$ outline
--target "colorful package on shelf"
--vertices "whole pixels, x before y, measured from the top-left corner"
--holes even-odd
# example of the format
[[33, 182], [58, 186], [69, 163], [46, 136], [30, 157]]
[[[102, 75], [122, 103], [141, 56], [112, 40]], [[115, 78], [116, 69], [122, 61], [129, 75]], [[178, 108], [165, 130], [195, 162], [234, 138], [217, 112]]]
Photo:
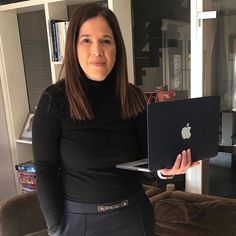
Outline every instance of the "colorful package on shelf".
[[176, 94], [176, 92], [172, 90], [168, 90], [170, 91], [158, 91], [157, 94], [157, 98], [158, 102], [162, 102], [175, 100]]
[[36, 189], [36, 170], [34, 165], [32, 161], [28, 161], [28, 162], [21, 163], [15, 166], [16, 170], [18, 171], [18, 175], [19, 181], [23, 188], [22, 187], [22, 192], [28, 192]]
[[18, 172], [19, 181], [23, 187], [24, 188], [36, 189], [36, 177], [35, 173], [25, 172]]
[[162, 102], [175, 100], [176, 96], [176, 91], [172, 90], [163, 90], [167, 88], [163, 87], [160, 87], [162, 88], [157, 88], [157, 90], [155, 91], [150, 92], [146, 92], [144, 93], [147, 104], [158, 102]]
[[17, 171], [21, 171], [35, 173], [36, 171], [35, 167], [32, 161], [28, 161], [28, 162], [21, 163], [15, 166], [15, 167]]

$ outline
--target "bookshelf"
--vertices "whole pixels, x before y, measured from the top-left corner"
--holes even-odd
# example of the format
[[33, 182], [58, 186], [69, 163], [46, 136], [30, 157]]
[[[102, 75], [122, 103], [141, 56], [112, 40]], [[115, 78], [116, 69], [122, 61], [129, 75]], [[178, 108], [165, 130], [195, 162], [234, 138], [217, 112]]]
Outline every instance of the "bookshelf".
[[[30, 112], [29, 99], [29, 94], [26, 77], [27, 67], [30, 72], [34, 70], [33, 65], [27, 64], [23, 52], [26, 47], [27, 52], [31, 51], [24, 45], [34, 44], [29, 39], [22, 40], [22, 32], [25, 27], [24, 23], [19, 25], [20, 15], [25, 14], [31, 14], [33, 18], [40, 12], [44, 14], [45, 18], [45, 22], [41, 21], [37, 22], [42, 29], [43, 27], [46, 33], [45, 41], [48, 47], [47, 56], [50, 79], [50, 83], [56, 83], [62, 64], [61, 62], [53, 62], [51, 58], [50, 35], [48, 21], [54, 19], [67, 21], [77, 5], [86, 2], [95, 2], [95, 0], [28, 0], [4, 5], [0, 5], [0, 78], [3, 96], [3, 99], [7, 123], [7, 128], [9, 136], [10, 150], [12, 158], [12, 169], [15, 175], [16, 189], [18, 193], [22, 192], [18, 183], [18, 178], [17, 174], [14, 170], [14, 166], [20, 163], [32, 160], [32, 148], [31, 141], [27, 140], [23, 140], [19, 138], [26, 119]], [[131, 12], [131, 0], [110, 0], [104, 1], [100, 0], [99, 2], [104, 2], [116, 14], [122, 30], [127, 51], [128, 70], [130, 82], [134, 82], [133, 67], [132, 35]], [[33, 61], [33, 54], [27, 53], [28, 61]], [[31, 78], [37, 82], [39, 79], [33, 73]]]

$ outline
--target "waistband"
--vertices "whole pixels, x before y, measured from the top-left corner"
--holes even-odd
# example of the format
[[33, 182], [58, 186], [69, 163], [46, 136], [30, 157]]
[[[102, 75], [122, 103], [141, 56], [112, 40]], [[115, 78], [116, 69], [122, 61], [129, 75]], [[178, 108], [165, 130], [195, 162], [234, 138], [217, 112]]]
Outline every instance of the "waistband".
[[68, 200], [65, 201], [65, 211], [72, 213], [103, 213], [117, 209], [127, 207], [131, 205], [135, 204], [145, 197], [145, 193], [143, 189], [141, 188], [138, 190], [129, 196], [128, 196], [117, 201], [108, 202], [104, 203], [86, 203]]

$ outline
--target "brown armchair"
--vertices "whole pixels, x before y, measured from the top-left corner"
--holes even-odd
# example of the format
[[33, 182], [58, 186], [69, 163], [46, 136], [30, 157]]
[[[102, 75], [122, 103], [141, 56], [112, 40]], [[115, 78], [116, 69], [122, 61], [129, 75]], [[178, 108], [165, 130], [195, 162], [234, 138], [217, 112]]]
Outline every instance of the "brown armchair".
[[48, 235], [46, 229], [46, 224], [42, 212], [40, 208], [39, 202], [35, 191], [31, 192], [25, 193], [15, 196], [7, 200], [0, 203], [0, 236], [17, 236], [30, 235], [36, 232], [41, 232], [35, 235]]

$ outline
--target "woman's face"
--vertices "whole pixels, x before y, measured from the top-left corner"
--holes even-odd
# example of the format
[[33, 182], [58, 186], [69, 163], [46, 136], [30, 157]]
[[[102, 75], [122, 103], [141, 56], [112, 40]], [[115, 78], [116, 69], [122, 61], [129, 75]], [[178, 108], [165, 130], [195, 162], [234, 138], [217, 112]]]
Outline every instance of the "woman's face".
[[116, 53], [116, 46], [112, 31], [107, 22], [102, 16], [98, 16], [85, 21], [82, 25], [80, 29], [79, 34], [77, 45], [77, 55], [79, 63], [84, 72], [89, 79], [93, 80], [100, 81], [104, 80], [111, 71], [115, 63]]

